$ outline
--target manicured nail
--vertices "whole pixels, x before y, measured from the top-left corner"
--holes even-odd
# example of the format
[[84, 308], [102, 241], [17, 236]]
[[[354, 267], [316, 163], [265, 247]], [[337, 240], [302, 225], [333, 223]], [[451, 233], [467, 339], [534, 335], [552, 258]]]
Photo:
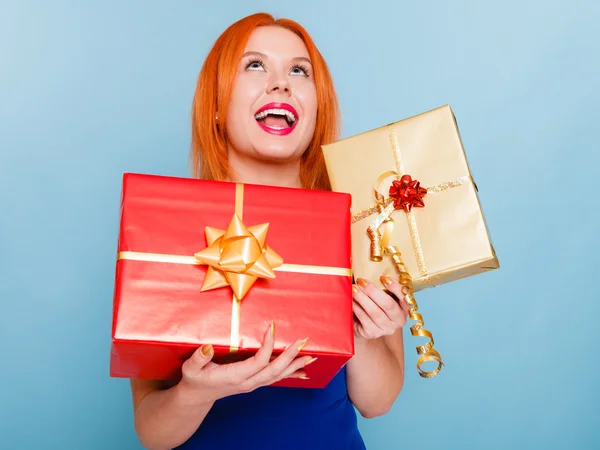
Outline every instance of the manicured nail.
[[309, 377], [305, 375], [302, 375], [297, 378], [305, 380], [311, 379]]
[[308, 365], [313, 363], [314, 362], [319, 358], [316, 357], [314, 357], [312, 358], [305, 363], [305, 366], [309, 366]]
[[208, 344], [206, 344], [201, 347], [201, 354], [206, 357], [210, 355], [212, 349], [212, 345]]
[[388, 286], [392, 284], [392, 281], [389, 277], [385, 276], [381, 276], [380, 279], [382, 283], [386, 286]]
[[271, 335], [274, 336], [275, 336], [275, 323], [273, 320], [271, 323]]
[[352, 285], [352, 289], [353, 293], [355, 293], [359, 292], [359, 289], [354, 285]]
[[298, 351], [301, 351], [303, 349], [307, 342], [309, 338], [308, 337], [306, 338], [300, 342], [299, 346], [298, 347]]
[[357, 280], [357, 284], [363, 288], [368, 286], [368, 282], [364, 279], [360, 278], [358, 279]]

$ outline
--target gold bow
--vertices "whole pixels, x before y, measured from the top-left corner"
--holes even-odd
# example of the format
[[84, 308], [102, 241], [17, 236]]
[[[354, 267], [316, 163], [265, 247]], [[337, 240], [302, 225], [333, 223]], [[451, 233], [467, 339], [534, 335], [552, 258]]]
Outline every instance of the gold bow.
[[265, 243], [268, 230], [269, 223], [265, 223], [248, 227], [243, 222], [238, 215], [234, 214], [226, 231], [211, 227], [205, 227], [205, 234], [208, 247], [194, 254], [195, 259], [203, 264], [209, 265], [201, 290], [206, 291], [230, 285], [237, 300], [241, 300], [247, 293], [258, 278], [276, 278], [273, 269], [283, 264], [283, 259]]

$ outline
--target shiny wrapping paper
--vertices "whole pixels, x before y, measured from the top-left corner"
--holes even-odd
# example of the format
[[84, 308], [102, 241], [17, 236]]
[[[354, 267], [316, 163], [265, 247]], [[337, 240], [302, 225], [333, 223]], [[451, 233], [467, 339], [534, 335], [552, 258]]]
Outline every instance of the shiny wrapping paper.
[[[324, 146], [323, 151], [333, 190], [351, 194], [353, 219], [352, 234], [353, 269], [355, 277], [368, 279], [378, 284], [381, 275], [399, 278], [398, 267], [390, 257], [376, 258], [388, 246], [395, 246], [400, 254], [414, 292], [499, 268], [499, 264], [487, 228], [478, 196], [462, 144], [457, 124], [452, 109], [448, 105]], [[395, 202], [390, 188], [395, 180], [398, 186], [402, 176], [412, 189], [404, 189], [405, 198]], [[428, 333], [417, 330], [415, 334], [431, 337]], [[384, 248], [376, 249], [378, 239]], [[425, 354], [431, 347], [417, 351]]]
[[[138, 174], [124, 174], [121, 219], [116, 274], [110, 370], [111, 376], [171, 380], [179, 378], [182, 364], [199, 346], [209, 343], [215, 347], [215, 362], [237, 361], [252, 356], [260, 347], [265, 331], [274, 319], [276, 328], [275, 356], [297, 339], [310, 338], [300, 354], [319, 358], [305, 369], [310, 379], [287, 379], [275, 384], [279, 386], [320, 388], [325, 386], [354, 354], [350, 230], [350, 195], [344, 194]], [[235, 284], [246, 275], [235, 274], [236, 256], [228, 250], [227, 244], [238, 245], [243, 237], [227, 235], [246, 232], [244, 250], [263, 243], [263, 265], [255, 264], [258, 278], [238, 289]], [[232, 272], [218, 270], [218, 262], [211, 262], [213, 248], [222, 244], [221, 265], [232, 268]]]

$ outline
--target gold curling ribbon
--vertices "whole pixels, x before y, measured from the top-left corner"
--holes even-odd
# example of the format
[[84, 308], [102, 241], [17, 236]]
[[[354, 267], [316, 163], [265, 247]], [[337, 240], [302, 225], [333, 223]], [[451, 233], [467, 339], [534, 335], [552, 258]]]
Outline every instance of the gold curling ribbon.
[[[434, 340], [431, 332], [425, 329], [422, 315], [418, 313], [418, 306], [414, 297], [414, 290], [412, 278], [402, 259], [399, 249], [389, 243], [393, 232], [393, 222], [392, 214], [395, 210], [393, 199], [384, 197], [378, 190], [381, 183], [387, 178], [394, 176], [399, 180], [406, 173], [401, 159], [400, 148], [394, 126], [389, 124], [388, 128], [392, 146], [396, 170], [383, 173], [377, 179], [373, 188], [376, 201], [375, 206], [354, 214], [352, 222], [354, 223], [376, 213], [378, 214], [366, 231], [370, 239], [370, 259], [375, 262], [382, 262], [384, 255], [390, 255], [399, 274], [399, 283], [406, 287], [405, 299], [409, 305], [409, 318], [417, 322], [410, 329], [413, 336], [427, 337], [429, 341], [424, 345], [415, 347], [419, 356], [416, 366], [421, 377], [431, 378], [437, 375], [444, 365], [440, 354], [433, 348]], [[433, 286], [427, 272], [416, 221], [413, 210], [404, 213], [406, 214], [413, 250], [416, 260], [419, 273], [426, 283]], [[427, 188], [427, 193], [438, 193], [457, 186], [473, 181], [470, 176], [466, 176]], [[429, 372], [423, 370], [420, 365], [430, 360], [438, 363], [437, 367]]]
[[202, 287], [201, 292], [227, 286], [233, 290], [230, 341], [230, 354], [239, 350], [241, 314], [241, 301], [258, 278], [275, 278], [275, 271], [344, 276], [351, 277], [353, 271], [349, 268], [290, 264], [285, 264], [280, 256], [265, 243], [269, 224], [265, 223], [247, 227], [243, 222], [243, 184], [236, 183], [235, 212], [226, 231], [211, 227], [205, 227], [207, 247], [191, 256], [122, 251], [118, 255], [118, 260], [136, 260], [141, 261], [199, 265], [209, 265]]
[[[412, 278], [402, 260], [400, 251], [394, 246], [390, 246], [385, 249], [391, 256], [397, 269], [400, 274], [399, 280], [400, 284], [406, 287], [408, 292], [405, 293], [405, 299], [409, 306], [409, 318], [416, 322], [410, 329], [412, 336], [417, 336], [429, 338], [429, 341], [424, 345], [416, 347], [417, 354], [420, 355], [416, 364], [420, 376], [424, 378], [431, 378], [437, 375], [441, 370], [444, 365], [440, 354], [433, 348], [434, 340], [431, 332], [425, 329], [422, 315], [418, 311], [418, 306], [414, 296], [414, 290], [412, 284]], [[433, 370], [428, 372], [423, 370], [420, 366], [429, 361], [437, 362], [437, 367]]]

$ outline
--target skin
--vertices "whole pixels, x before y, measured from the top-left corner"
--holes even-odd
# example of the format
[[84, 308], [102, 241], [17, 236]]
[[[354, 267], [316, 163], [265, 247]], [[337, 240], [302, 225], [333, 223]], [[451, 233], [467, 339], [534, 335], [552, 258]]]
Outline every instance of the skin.
[[[245, 54], [239, 65], [227, 114], [226, 128], [228, 141], [229, 163], [237, 181], [248, 183], [295, 187], [301, 187], [299, 175], [301, 157], [311, 141], [315, 128], [317, 113], [317, 96], [308, 53], [302, 41], [294, 33], [275, 27], [256, 29], [248, 41]], [[286, 136], [278, 136], [267, 133], [258, 126], [254, 116], [259, 108], [271, 102], [288, 103], [298, 111], [298, 124], [293, 132]]]
[[[299, 175], [300, 159], [314, 133], [317, 111], [317, 98], [308, 53], [303, 43], [295, 34], [277, 27], [259, 28], [253, 33], [246, 47], [247, 52], [260, 52], [245, 55], [240, 62], [226, 118], [226, 126], [230, 164], [235, 175], [230, 181], [301, 188]], [[303, 344], [301, 337], [283, 353], [271, 362], [271, 356], [276, 336], [276, 328], [273, 323], [265, 332], [262, 346], [255, 356], [242, 362], [220, 365], [212, 363], [213, 349], [209, 344], [201, 347], [183, 364], [182, 379], [175, 384], [146, 380], [131, 380], [136, 431], [143, 446], [152, 450], [170, 449], [187, 441], [200, 425], [215, 402], [223, 397], [252, 391], [287, 377], [306, 377], [303, 368], [313, 360], [310, 356], [296, 357]], [[382, 277], [383, 285], [398, 298], [398, 302], [377, 286], [359, 279], [354, 287], [353, 306], [355, 317], [355, 355], [346, 366], [349, 398], [363, 417], [376, 417], [387, 412], [401, 391], [404, 378], [404, 356], [402, 328], [406, 322], [408, 308], [400, 283]], [[287, 136], [271, 135], [259, 127], [254, 117], [256, 111], [269, 101], [290, 103], [298, 111], [299, 121], [295, 130]]]

